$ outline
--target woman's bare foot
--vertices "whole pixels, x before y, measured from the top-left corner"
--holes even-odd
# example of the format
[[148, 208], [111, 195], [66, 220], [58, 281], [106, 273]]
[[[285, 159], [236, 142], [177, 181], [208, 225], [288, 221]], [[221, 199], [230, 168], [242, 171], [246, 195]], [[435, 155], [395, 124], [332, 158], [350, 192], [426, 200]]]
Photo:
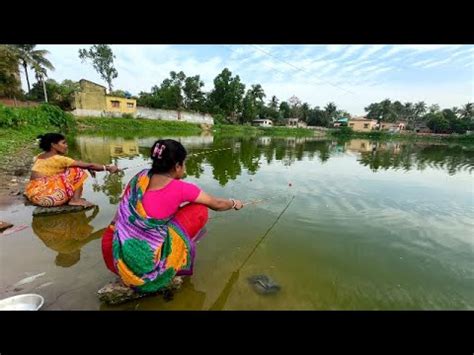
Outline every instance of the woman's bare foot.
[[84, 199], [81, 198], [79, 199], [70, 200], [68, 203], [68, 205], [73, 206], [77, 206], [90, 207], [94, 206], [94, 204]]

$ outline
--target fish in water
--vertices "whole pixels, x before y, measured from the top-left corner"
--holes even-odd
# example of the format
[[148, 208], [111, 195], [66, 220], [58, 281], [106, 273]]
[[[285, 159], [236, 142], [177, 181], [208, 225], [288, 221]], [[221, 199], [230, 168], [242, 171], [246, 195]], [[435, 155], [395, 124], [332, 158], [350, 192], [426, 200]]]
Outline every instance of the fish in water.
[[41, 289], [41, 288], [49, 286], [53, 284], [53, 282], [47, 282], [37, 287], [36, 289]]
[[38, 274], [28, 277], [25, 278], [21, 280], [12, 286], [16, 287], [29, 283], [33, 282], [35, 280], [40, 277], [44, 276], [45, 274], [45, 272]]
[[262, 294], [272, 294], [277, 292], [280, 291], [281, 287], [273, 280], [267, 276], [265, 275], [256, 275], [252, 276], [247, 279], [257, 293]]

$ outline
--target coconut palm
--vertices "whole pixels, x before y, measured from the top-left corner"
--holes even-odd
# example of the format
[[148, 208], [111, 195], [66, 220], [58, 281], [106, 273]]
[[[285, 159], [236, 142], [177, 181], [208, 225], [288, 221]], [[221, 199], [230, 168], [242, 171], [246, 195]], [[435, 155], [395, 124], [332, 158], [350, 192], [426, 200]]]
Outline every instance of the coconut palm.
[[31, 90], [28, 73], [28, 67], [37, 68], [40, 72], [47, 69], [54, 70], [54, 67], [50, 61], [45, 57], [50, 51], [39, 49], [35, 49], [36, 45], [32, 44], [24, 44], [20, 45], [13, 45], [13, 47], [21, 65], [22, 65], [25, 72], [25, 76], [27, 81], [28, 92]]

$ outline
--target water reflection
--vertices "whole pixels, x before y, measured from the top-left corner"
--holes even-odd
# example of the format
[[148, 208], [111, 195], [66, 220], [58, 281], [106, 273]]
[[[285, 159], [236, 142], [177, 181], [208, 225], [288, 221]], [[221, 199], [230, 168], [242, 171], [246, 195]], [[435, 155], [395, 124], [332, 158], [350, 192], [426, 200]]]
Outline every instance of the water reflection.
[[429, 167], [430, 168], [447, 171], [449, 175], [453, 175], [458, 172], [465, 171], [472, 173], [474, 166], [474, 147], [470, 147], [466, 148], [460, 145], [449, 146], [447, 145], [422, 144], [403, 144], [399, 142], [379, 143], [373, 142], [373, 149], [369, 152], [362, 152], [359, 161], [362, 165], [369, 167], [372, 171], [393, 169], [402, 169], [406, 171], [413, 170], [424, 170]]
[[[206, 165], [211, 167], [213, 177], [222, 187], [243, 173], [254, 174], [265, 164], [269, 165], [277, 161], [288, 168], [297, 161], [318, 159], [322, 164], [334, 157], [343, 154], [355, 154], [359, 163], [375, 172], [388, 169], [421, 170], [432, 168], [446, 171], [451, 175], [461, 171], [467, 171], [471, 173], [474, 168], [474, 146], [444, 145], [429, 143], [391, 142], [379, 142], [362, 139], [355, 139], [347, 141], [328, 140], [312, 137], [296, 138], [195, 136], [197, 137], [170, 137], [179, 141], [192, 153], [209, 151], [209, 154], [196, 155], [188, 157], [187, 166], [188, 175], [200, 178]], [[135, 164], [127, 165], [136, 170], [148, 166], [149, 149], [157, 138], [124, 139], [100, 137], [83, 137], [77, 137], [77, 145], [82, 159], [104, 163], [112, 162], [124, 166], [124, 159], [132, 159]], [[121, 176], [107, 176], [104, 186], [96, 186], [95, 190], [104, 192], [110, 196], [110, 202], [116, 204], [124, 185]], [[233, 149], [212, 153], [213, 150], [230, 147]]]
[[76, 138], [76, 144], [72, 147], [79, 152], [82, 160], [86, 161], [90, 161], [102, 164], [109, 164], [113, 162], [115, 163], [117, 158], [131, 158], [140, 156], [138, 140], [136, 139], [127, 139], [103, 137], [80, 136]]
[[34, 232], [43, 242], [47, 247], [59, 253], [55, 259], [55, 264], [62, 267], [70, 267], [76, 264], [80, 259], [81, 248], [92, 240], [100, 238], [104, 230], [99, 230], [95, 232], [90, 223], [99, 213], [99, 207], [96, 206], [93, 210], [45, 216], [34, 216], [32, 222], [32, 228]]
[[106, 174], [103, 179], [103, 183], [99, 183], [96, 179], [92, 185], [93, 191], [98, 192], [100, 191], [105, 193], [109, 199], [109, 203], [114, 204], [114, 205], [119, 203], [122, 192], [125, 187], [125, 184], [123, 180], [124, 174], [121, 170], [120, 172], [113, 174]]

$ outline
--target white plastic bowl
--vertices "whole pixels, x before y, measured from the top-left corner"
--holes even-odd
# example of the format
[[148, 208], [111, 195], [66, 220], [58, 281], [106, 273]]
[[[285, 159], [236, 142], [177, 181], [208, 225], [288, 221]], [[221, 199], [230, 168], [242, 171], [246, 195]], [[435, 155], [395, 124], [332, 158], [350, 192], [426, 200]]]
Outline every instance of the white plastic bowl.
[[22, 295], [19, 295], [0, 300], [0, 311], [15, 310], [26, 310], [35, 311], [40, 309], [44, 303], [44, 299], [41, 295], [33, 294], [26, 294]]

